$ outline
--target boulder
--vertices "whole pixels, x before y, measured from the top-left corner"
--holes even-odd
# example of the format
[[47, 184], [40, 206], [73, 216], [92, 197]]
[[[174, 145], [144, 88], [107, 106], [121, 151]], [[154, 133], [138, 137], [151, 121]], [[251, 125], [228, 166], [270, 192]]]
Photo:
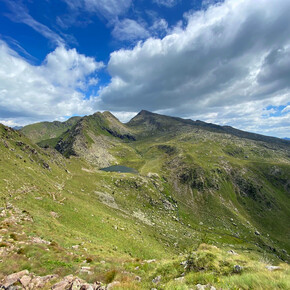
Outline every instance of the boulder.
[[59, 218], [59, 214], [53, 211], [51, 211], [50, 214], [53, 218]]
[[239, 255], [233, 250], [229, 250], [228, 253], [234, 255]]
[[95, 282], [93, 285], [93, 289], [98, 290], [106, 290], [106, 287], [105, 286], [101, 286], [103, 285], [99, 282]]
[[32, 284], [33, 283], [35, 288], [43, 288], [45, 285], [46, 284], [53, 279], [57, 278], [59, 276], [55, 275], [49, 275], [41, 277], [36, 277], [32, 280]]
[[45, 244], [49, 245], [51, 243], [48, 241], [44, 240], [39, 237], [32, 237], [31, 241], [34, 243], [41, 244]]
[[186, 278], [184, 277], [179, 277], [174, 279], [176, 281], [182, 281]]
[[5, 289], [11, 286], [18, 281], [24, 276], [29, 274], [29, 272], [28, 270], [25, 270], [15, 273], [12, 274], [7, 276], [1, 284], [3, 284], [0, 286], [4, 286], [4, 290]]
[[93, 273], [91, 271], [91, 267], [83, 267], [85, 266], [81, 267], [80, 272], [89, 274]]
[[69, 289], [72, 290], [79, 290], [81, 287], [81, 282], [77, 279], [75, 279]]
[[156, 259], [153, 259], [149, 260], [145, 260], [146, 263], [151, 263], [156, 262]]
[[65, 275], [64, 280], [65, 280], [69, 282], [70, 283], [75, 280], [75, 277], [71, 274], [66, 276]]
[[82, 286], [78, 289], [83, 290], [94, 290], [93, 286], [87, 283], [86, 283], [82, 284]]
[[28, 286], [32, 279], [30, 276], [26, 275], [23, 276], [23, 277], [19, 279], [20, 282], [23, 286], [24, 287], [26, 288]]
[[115, 286], [119, 286], [121, 283], [119, 281], [115, 281], [107, 285], [107, 290], [113, 289]]
[[152, 280], [152, 283], [158, 284], [161, 280], [161, 276], [160, 275], [156, 277]]
[[236, 273], [241, 273], [243, 268], [241, 268], [243, 267], [239, 265], [235, 265], [233, 269], [233, 272]]
[[266, 268], [270, 271], [280, 270], [282, 268], [278, 266], [273, 266], [269, 265], [271, 266], [266, 266]]
[[207, 286], [208, 285], [205, 285], [197, 284], [196, 287], [197, 290], [205, 290]]
[[64, 280], [62, 281], [61, 281], [53, 285], [51, 289], [54, 290], [64, 290], [68, 287], [70, 283], [68, 281]]

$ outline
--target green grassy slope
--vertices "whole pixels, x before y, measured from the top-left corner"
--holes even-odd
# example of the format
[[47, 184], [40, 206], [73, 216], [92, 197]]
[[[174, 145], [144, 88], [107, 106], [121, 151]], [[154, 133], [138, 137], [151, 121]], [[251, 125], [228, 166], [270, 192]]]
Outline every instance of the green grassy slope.
[[[186, 133], [175, 138], [160, 138], [144, 140], [137, 142], [133, 145], [144, 161], [136, 168], [144, 174], [152, 171], [158, 173], [162, 176], [174, 199], [181, 202], [183, 209], [179, 212], [187, 220], [183, 223], [191, 222], [197, 225], [200, 221], [215, 231], [222, 231], [248, 241], [256, 243], [258, 237], [253, 234], [257, 228], [262, 234], [259, 238], [262, 247], [274, 248], [276, 243], [289, 251], [289, 233], [288, 223], [290, 216], [289, 206], [290, 192], [289, 188], [290, 172], [290, 164], [287, 150], [282, 149], [274, 151], [264, 148], [261, 144], [236, 138], [226, 140], [220, 134], [201, 132], [192, 134]], [[132, 165], [131, 161], [125, 158], [119, 162], [126, 165]], [[237, 155], [233, 156], [234, 150]], [[240, 150], [244, 150], [241, 154]]]
[[24, 134], [34, 142], [36, 143], [44, 140], [58, 137], [64, 132], [71, 128], [74, 125], [82, 118], [80, 117], [73, 117], [64, 122], [55, 121], [53, 122], [42, 122], [29, 125], [23, 127], [20, 131]]
[[281, 139], [243, 131], [234, 128], [229, 126], [222, 126], [210, 123], [203, 122], [198, 120], [194, 121], [190, 119], [184, 119], [177, 117], [172, 117], [149, 112], [150, 111], [142, 110], [133, 118], [126, 124], [130, 129], [134, 129], [138, 133], [139, 137], [146, 137], [154, 135], [159, 135], [171, 133], [175, 134], [181, 131], [190, 131], [195, 130], [197, 133], [199, 129], [210, 132], [226, 134], [246, 139], [257, 141], [267, 142], [269, 144], [273, 144], [286, 147], [290, 147], [290, 141]]
[[[289, 149], [282, 146], [244, 139], [227, 134], [213, 132], [199, 128], [193, 130], [178, 123], [179, 130], [170, 130], [173, 124], [164, 124], [168, 129], [147, 130], [146, 121], [142, 132], [149, 131], [155, 134], [141, 134], [142, 118], [137, 127], [123, 125], [107, 112], [83, 119], [60, 137], [67, 146], [63, 152], [69, 159], [50, 149], [43, 150], [34, 144], [21, 133], [0, 125], [0, 191], [2, 212], [0, 219], [1, 234], [0, 249], [1, 260], [0, 277], [25, 268], [42, 275], [56, 273], [62, 276], [73, 273], [89, 281], [100, 280], [105, 283], [115, 280], [121, 281], [121, 289], [190, 289], [198, 283], [233, 289], [271, 289], [288, 287], [289, 267], [281, 262], [289, 260], [289, 230], [290, 168]], [[108, 162], [136, 168], [140, 174], [110, 173], [99, 171], [94, 160], [111, 158]], [[280, 264], [281, 270], [272, 273], [264, 267], [268, 264]], [[236, 263], [244, 267], [243, 273], [235, 274], [233, 268]], [[91, 266], [92, 274], [80, 273], [81, 266]], [[186, 269], [180, 263], [186, 260], [191, 261], [193, 266]], [[151, 281], [160, 274], [162, 279], [158, 286]], [[227, 253], [230, 249], [238, 252], [237, 257]], [[65, 154], [69, 147], [77, 154]], [[142, 278], [141, 283], [135, 280], [136, 274]], [[146, 263], [147, 259], [156, 259], [155, 263]], [[184, 279], [174, 280], [184, 274]], [[39, 242], [39, 238], [50, 243]]]
[[115, 163], [115, 157], [109, 153], [109, 149], [124, 143], [135, 140], [131, 130], [124, 125], [109, 112], [104, 112], [102, 113], [98, 112], [92, 115], [84, 117], [77, 122], [70, 130], [68, 130], [56, 138], [40, 141], [39, 145], [43, 147], [50, 147], [55, 148], [66, 157], [73, 156], [78, 156], [84, 158], [91, 163], [100, 167], [104, 167]]

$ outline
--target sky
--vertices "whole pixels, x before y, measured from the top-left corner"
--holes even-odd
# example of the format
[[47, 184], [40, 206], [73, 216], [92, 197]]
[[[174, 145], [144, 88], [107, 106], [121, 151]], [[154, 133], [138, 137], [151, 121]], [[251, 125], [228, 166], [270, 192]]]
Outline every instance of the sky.
[[290, 0], [282, 0], [108, 0], [0, 0], [0, 123], [10, 126], [24, 125], [41, 121], [64, 120], [72, 116], [92, 114], [97, 111], [109, 110], [125, 123], [142, 109], [158, 113], [231, 126], [244, 130], [279, 137], [290, 137]]

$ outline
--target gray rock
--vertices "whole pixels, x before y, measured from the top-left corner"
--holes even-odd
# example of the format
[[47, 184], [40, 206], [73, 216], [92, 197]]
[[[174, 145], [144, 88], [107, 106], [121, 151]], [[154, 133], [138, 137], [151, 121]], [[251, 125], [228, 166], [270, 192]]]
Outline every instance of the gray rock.
[[255, 233], [255, 235], [260, 236], [260, 232], [256, 230]]
[[266, 266], [266, 268], [270, 271], [280, 270], [282, 268], [278, 266], [273, 266], [269, 265], [271, 266]]
[[4, 289], [9, 287], [10, 286], [11, 286], [24, 276], [29, 274], [29, 271], [28, 270], [25, 270], [9, 275], [5, 278], [3, 283], [2, 286], [4, 286]]
[[70, 290], [79, 290], [81, 287], [81, 283], [77, 278], [76, 280], [72, 282], [72, 284], [70, 288]]
[[149, 260], [145, 260], [146, 263], [151, 263], [156, 262], [156, 259], [153, 259]]
[[53, 218], [59, 218], [59, 214], [53, 211], [51, 211], [50, 214]]
[[65, 275], [64, 280], [65, 280], [71, 283], [73, 280], [74, 282], [75, 277], [71, 274], [66, 276]]
[[80, 270], [80, 272], [89, 274], [93, 273], [91, 271], [91, 267], [82, 267]]
[[118, 281], [115, 281], [107, 285], [107, 290], [113, 289], [114, 287], [119, 285], [122, 284]]
[[207, 286], [208, 285], [205, 285], [197, 284], [196, 287], [197, 290], [205, 290]]
[[48, 241], [44, 240], [39, 237], [32, 237], [31, 241], [34, 243], [41, 244], [45, 244], [49, 245], [51, 243]]
[[233, 250], [229, 250], [228, 253], [234, 255], [239, 255]]
[[86, 283], [82, 285], [80, 289], [81, 290], [94, 290], [93, 286], [87, 283]]
[[156, 277], [151, 281], [156, 284], [160, 282], [161, 280], [161, 276], [160, 275]]
[[99, 282], [95, 282], [93, 285], [93, 288], [96, 290], [106, 290], [106, 287], [105, 286], [101, 286], [103, 285]]
[[180, 263], [181, 266], [185, 266], [183, 267], [186, 268], [188, 263], [187, 261], [184, 261]]
[[235, 273], [241, 273], [243, 268], [243, 267], [239, 265], [235, 265], [233, 271]]
[[19, 279], [20, 282], [23, 286], [24, 287], [26, 288], [28, 286], [32, 279], [30, 276], [26, 275], [23, 276], [23, 277]]
[[179, 277], [174, 279], [176, 281], [182, 281], [186, 278], [184, 277]]
[[54, 290], [64, 290], [68, 287], [70, 283], [68, 281], [62, 280], [64, 281], [61, 281], [53, 285], [51, 289]]

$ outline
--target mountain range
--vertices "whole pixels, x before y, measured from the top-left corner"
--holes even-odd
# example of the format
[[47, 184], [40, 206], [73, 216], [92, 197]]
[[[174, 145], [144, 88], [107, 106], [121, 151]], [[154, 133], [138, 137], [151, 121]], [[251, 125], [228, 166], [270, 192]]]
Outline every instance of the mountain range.
[[[76, 275], [90, 283], [100, 281], [117, 289], [190, 289], [198, 284], [225, 289], [274, 289], [280, 285], [286, 289], [289, 285], [289, 271], [290, 233], [289, 229], [290, 211], [290, 141], [246, 132], [230, 127], [156, 114], [143, 110], [127, 123], [122, 123], [109, 112], [98, 112], [90, 116], [74, 117], [64, 122], [44, 122], [25, 126], [18, 131], [0, 125], [0, 193], [3, 206], [0, 220], [3, 237], [0, 255], [5, 257], [0, 265], [0, 272], [4, 279], [8, 274], [29, 268], [36, 275], [58, 274], [59, 279], [71, 274]], [[268, 270], [275, 266], [277, 271]]]

